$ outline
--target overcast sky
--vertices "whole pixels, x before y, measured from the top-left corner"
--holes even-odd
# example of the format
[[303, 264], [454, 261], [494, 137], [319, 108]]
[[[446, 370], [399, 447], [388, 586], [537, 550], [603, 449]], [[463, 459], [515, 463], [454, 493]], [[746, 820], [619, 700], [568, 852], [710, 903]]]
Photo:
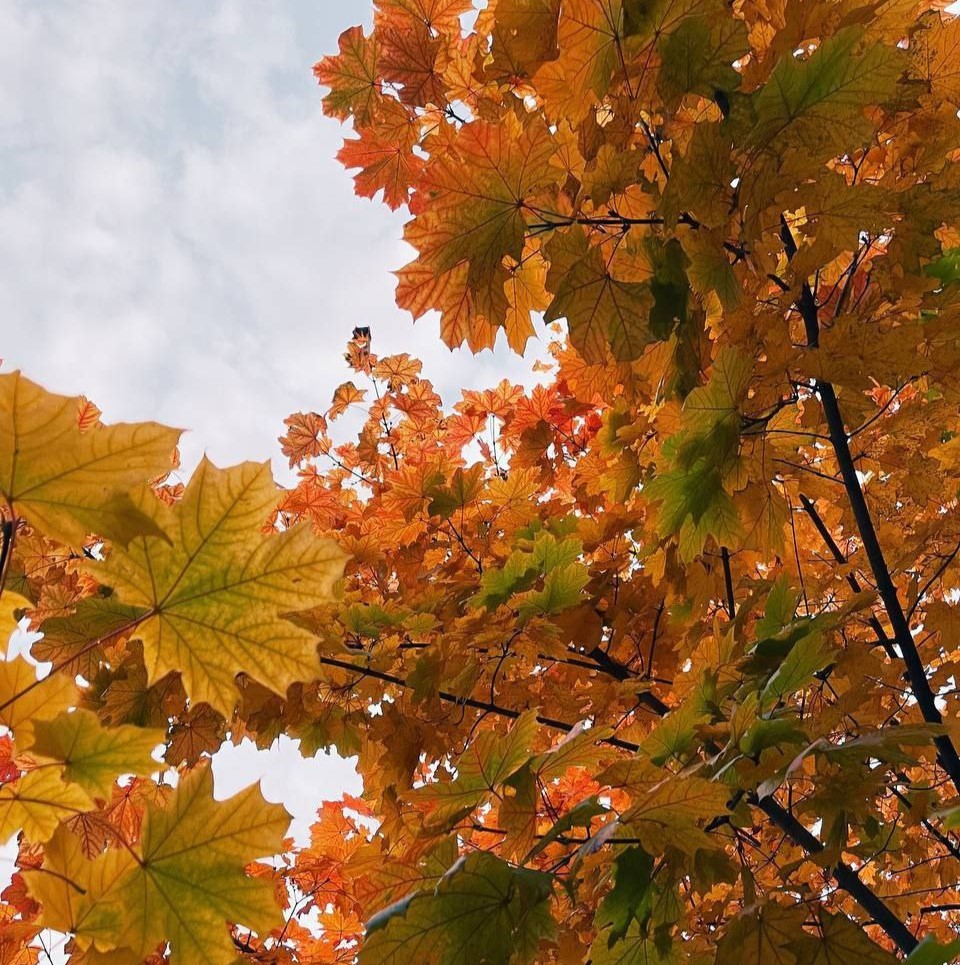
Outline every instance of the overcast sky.
[[[403, 216], [353, 194], [351, 177], [333, 160], [344, 132], [338, 123], [323, 117], [311, 65], [335, 49], [339, 32], [358, 21], [369, 25], [371, 0], [135, 0], [5, 0], [0, 6], [0, 346], [4, 372], [16, 368], [55, 392], [86, 394], [100, 405], [107, 421], [153, 419], [190, 430], [183, 448], [185, 465], [192, 466], [205, 450], [217, 464], [274, 457], [277, 468], [283, 417], [296, 410], [324, 410], [336, 386], [349, 377], [341, 353], [354, 325], [371, 325], [377, 352], [407, 351], [424, 359], [426, 373], [449, 402], [459, 387], [489, 386], [505, 376], [529, 380], [529, 365], [501, 350], [476, 357], [442, 347], [435, 318], [414, 323], [394, 306], [392, 271], [411, 258], [401, 239]], [[351, 764], [322, 754], [306, 763], [287, 740], [267, 755], [246, 747], [218, 755], [215, 771], [221, 798], [262, 775], [264, 792], [297, 814], [295, 829], [302, 835], [319, 800], [360, 789]]]
[[369, 24], [371, 0], [238, 0], [198, 3], [193, 0], [6, 0], [0, 7], [0, 332], [4, 370], [18, 367], [53, 391], [88, 394], [111, 421], [153, 419], [191, 430], [183, 449], [188, 467], [205, 451], [218, 463], [277, 456], [283, 417], [295, 410], [325, 408], [336, 385], [349, 376], [340, 356], [354, 324], [372, 326], [376, 352], [408, 351], [425, 359], [425, 372], [449, 401], [458, 387], [487, 385], [506, 375], [522, 378], [530, 366], [504, 352], [453, 356], [440, 343], [435, 318], [414, 323], [394, 306], [392, 271], [410, 259], [401, 237], [403, 215], [353, 194], [351, 178], [334, 159], [344, 129], [323, 115], [311, 67], [323, 54], [335, 51], [339, 32], [358, 21]]

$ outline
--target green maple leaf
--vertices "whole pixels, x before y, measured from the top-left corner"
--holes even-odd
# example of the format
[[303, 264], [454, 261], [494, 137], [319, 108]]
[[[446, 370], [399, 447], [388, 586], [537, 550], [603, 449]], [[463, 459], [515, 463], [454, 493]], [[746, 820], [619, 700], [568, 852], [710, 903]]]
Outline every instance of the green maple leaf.
[[732, 500], [724, 487], [724, 480], [735, 466], [738, 457], [741, 429], [740, 405], [750, 383], [752, 364], [746, 356], [734, 349], [725, 349], [716, 357], [708, 383], [690, 392], [684, 404], [680, 431], [664, 443], [664, 454], [670, 467], [646, 485], [645, 491], [651, 500], [660, 503], [659, 520], [663, 533], [678, 535], [682, 560], [690, 559], [700, 551], [707, 537], [711, 535], [721, 544], [733, 544], [740, 535], [741, 524]]
[[714, 99], [718, 92], [728, 95], [740, 86], [740, 75], [732, 65], [751, 49], [747, 40], [747, 25], [742, 21], [729, 17], [712, 19], [696, 15], [685, 20], [661, 44], [662, 65], [658, 78], [658, 85], [666, 104], [675, 105], [685, 93], [694, 93]]
[[591, 245], [585, 232], [577, 225], [565, 231], [556, 233], [545, 248], [551, 263], [546, 286], [555, 294], [543, 317], [548, 321], [566, 318], [571, 342], [587, 363], [606, 362], [609, 349], [620, 361], [639, 358], [646, 346], [655, 340], [650, 323], [653, 296], [648, 282], [619, 279], [610, 274], [604, 252], [599, 246]]
[[820, 632], [812, 632], [804, 635], [792, 646], [786, 657], [764, 686], [761, 696], [761, 708], [769, 708], [807, 683], [813, 673], [824, 668], [835, 659], [835, 650]]
[[577, 562], [551, 569], [546, 575], [542, 589], [527, 591], [516, 596], [514, 600], [521, 622], [536, 616], [546, 616], [555, 614], [576, 605], [580, 602], [583, 589], [589, 581], [588, 569], [582, 564]]
[[785, 141], [802, 148], [806, 158], [813, 160], [830, 156], [859, 145], [873, 130], [875, 124], [863, 113], [866, 106], [882, 103], [894, 95], [899, 78], [907, 66], [907, 52], [879, 43], [868, 44], [859, 28], [850, 26], [829, 37], [806, 59], [790, 56], [781, 56], [769, 80], [753, 97], [754, 115], [748, 141], [750, 146], [762, 149], [779, 149]]
[[607, 944], [611, 945], [623, 938], [632, 922], [643, 918], [650, 899], [654, 862], [652, 857], [639, 847], [631, 847], [620, 852], [614, 860], [614, 886], [602, 901], [597, 913], [597, 925], [601, 928], [608, 927]]
[[367, 922], [366, 935], [359, 956], [360, 965], [477, 965], [507, 965], [531, 961], [542, 938], [552, 937], [556, 927], [550, 915], [549, 900], [552, 890], [552, 876], [536, 871], [515, 867], [487, 852], [474, 853], [458, 861], [431, 891], [418, 892], [381, 911]]
[[481, 732], [456, 761], [457, 775], [454, 780], [426, 784], [412, 792], [412, 800], [432, 806], [425, 820], [425, 828], [432, 833], [445, 831], [482, 804], [530, 758], [530, 750], [537, 727], [536, 711], [528, 711], [516, 720], [506, 735], [491, 731]]
[[[588, 580], [586, 567], [578, 561], [582, 553], [582, 541], [572, 537], [558, 538], [551, 533], [542, 531], [535, 534], [529, 545], [522, 545], [511, 553], [501, 569], [487, 568], [481, 576], [480, 589], [472, 599], [472, 605], [492, 609], [504, 604], [516, 605], [525, 619], [538, 614], [555, 613], [578, 602], [580, 592]], [[540, 590], [531, 589], [539, 578], [545, 580]]]

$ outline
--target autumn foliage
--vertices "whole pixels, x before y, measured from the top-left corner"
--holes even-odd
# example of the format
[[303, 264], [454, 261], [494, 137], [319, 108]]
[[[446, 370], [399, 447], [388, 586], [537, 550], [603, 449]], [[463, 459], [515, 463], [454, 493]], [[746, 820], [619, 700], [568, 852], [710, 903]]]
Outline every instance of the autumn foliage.
[[[377, 0], [372, 33], [355, 26], [315, 68], [328, 114], [353, 124], [340, 155], [361, 194], [410, 211], [404, 235], [416, 258], [398, 272], [397, 302], [416, 316], [435, 311], [448, 346], [525, 348], [539, 313], [551, 324], [534, 389], [506, 383], [444, 402], [415, 358], [378, 355], [369, 328], [357, 328], [346, 350], [350, 377], [318, 411], [290, 415], [280, 442], [298, 483], [281, 491], [265, 465], [199, 466], [184, 486], [172, 475], [178, 431], [152, 424], [105, 426], [92, 402], [50, 394], [17, 373], [0, 376], [0, 632], [39, 630], [30, 653], [0, 664], [0, 838], [20, 833], [18, 869], [0, 904], [0, 961], [31, 965], [47, 928], [66, 935], [71, 960], [87, 965], [230, 963], [404, 965], [846, 965], [944, 965], [960, 958], [960, 580], [960, 19], [912, 0], [487, 0]], [[208, 759], [225, 740], [269, 746], [280, 734], [357, 757], [364, 793], [322, 805], [307, 848], [285, 839], [288, 815], [253, 788], [217, 802]]]

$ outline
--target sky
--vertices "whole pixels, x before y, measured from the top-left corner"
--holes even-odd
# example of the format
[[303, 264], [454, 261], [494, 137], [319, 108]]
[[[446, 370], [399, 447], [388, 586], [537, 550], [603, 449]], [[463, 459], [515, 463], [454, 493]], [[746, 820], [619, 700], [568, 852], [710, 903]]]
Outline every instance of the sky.
[[[341, 356], [354, 325], [369, 325], [378, 354], [405, 351], [424, 359], [424, 373], [450, 403], [461, 388], [491, 386], [504, 377], [531, 382], [530, 364], [505, 351], [451, 354], [440, 342], [435, 317], [414, 323], [395, 307], [393, 271], [412, 258], [401, 238], [403, 214], [354, 196], [351, 178], [334, 159], [345, 130], [323, 115], [311, 65], [333, 50], [343, 28], [370, 20], [370, 0], [136, 0], [5, 0], [0, 7], [0, 372], [18, 369], [53, 392], [87, 395], [102, 408], [106, 422], [153, 420], [188, 429], [182, 449], [186, 474], [205, 451], [218, 465], [272, 458], [278, 475], [284, 477], [277, 439], [285, 416], [297, 410], [325, 410], [336, 386], [350, 376]], [[215, 757], [216, 796], [227, 797], [260, 776], [266, 797], [283, 803], [295, 814], [294, 832], [303, 837], [318, 802], [360, 789], [352, 763], [331, 754], [303, 761], [294, 742], [285, 740], [268, 753], [249, 745], [222, 751]]]
[[395, 307], [393, 271], [411, 259], [401, 238], [404, 215], [354, 195], [351, 177], [334, 159], [345, 131], [338, 122], [324, 117], [311, 66], [335, 48], [340, 31], [360, 21], [369, 26], [371, 0], [233, 0], [198, 4], [192, 0], [43, 0], [7, 0], [0, 7], [0, 345], [4, 372], [17, 368], [52, 391], [89, 396], [111, 421], [155, 420], [189, 430], [182, 447], [187, 471], [205, 451], [217, 464], [272, 457], [282, 477], [277, 440], [284, 417], [295, 410], [324, 410], [336, 386], [349, 377], [341, 353], [354, 325], [370, 325], [378, 354], [403, 351], [419, 356], [446, 401], [455, 401], [458, 388], [492, 385], [506, 376], [529, 381], [529, 364], [505, 351], [453, 354], [440, 343], [435, 317], [416, 323]]

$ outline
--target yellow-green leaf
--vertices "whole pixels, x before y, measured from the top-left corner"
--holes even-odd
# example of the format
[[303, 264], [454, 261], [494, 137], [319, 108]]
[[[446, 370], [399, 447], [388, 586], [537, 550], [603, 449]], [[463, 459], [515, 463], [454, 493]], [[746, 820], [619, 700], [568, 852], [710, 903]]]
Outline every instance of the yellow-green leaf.
[[229, 715], [236, 700], [235, 677], [241, 671], [282, 694], [291, 682], [316, 678], [318, 668], [315, 637], [283, 616], [331, 601], [335, 583], [342, 573], [345, 556], [334, 542], [317, 537], [306, 524], [281, 533], [262, 533], [262, 526], [279, 498], [268, 464], [245, 463], [222, 471], [205, 459], [194, 473], [181, 501], [170, 507], [155, 499], [142, 505], [170, 540], [141, 537], [125, 548], [114, 548], [106, 564], [97, 567], [99, 579], [112, 584], [124, 601], [143, 608], [137, 634], [143, 639], [144, 657], [151, 683], [172, 671], [180, 671], [188, 695]]
[[[41, 871], [26, 874], [31, 892], [52, 909], [54, 927], [75, 933], [82, 948], [94, 941], [103, 951], [120, 946], [129, 950], [138, 961], [153, 953], [162, 942], [170, 942], [172, 965], [227, 965], [237, 957], [226, 923], [241, 923], [263, 935], [282, 920], [273, 898], [273, 886], [267, 877], [250, 878], [243, 872], [247, 863], [279, 852], [290, 817], [280, 804], [265, 804], [257, 787], [250, 787], [223, 804], [213, 800], [213, 775], [208, 767], [185, 776], [165, 808], [149, 808], [139, 844], [123, 850], [117, 859], [109, 852], [91, 864], [73, 844], [58, 838]], [[44, 880], [54, 876], [79, 884], [86, 893], [72, 895], [58, 884]]]
[[825, 41], [807, 60], [785, 55], [780, 59], [770, 79], [754, 96], [755, 116], [749, 138], [751, 144], [760, 148], [780, 146], [783, 138], [790, 138], [809, 158], [827, 157], [846, 149], [860, 147], [860, 140], [874, 129], [864, 113], [866, 107], [881, 103], [893, 95], [897, 81], [907, 64], [906, 52], [880, 43], [867, 44], [862, 30], [850, 25]]
[[82, 432], [77, 423], [78, 398], [51, 394], [16, 372], [0, 376], [0, 492], [22, 516], [45, 534], [68, 544], [79, 544], [91, 532], [125, 543], [140, 533], [158, 533], [155, 523], [132, 500], [129, 491], [170, 470], [172, 454], [181, 431], [152, 423], [99, 426]]
[[87, 710], [78, 710], [72, 713], [62, 713], [51, 720], [38, 721], [35, 726], [32, 753], [64, 763], [64, 775], [67, 780], [78, 784], [92, 795], [107, 798], [117, 777], [123, 774], [147, 775], [159, 767], [151, 755], [155, 747], [164, 741], [166, 731], [127, 725], [104, 729], [95, 713]]
[[45, 845], [43, 870], [25, 870], [24, 875], [31, 896], [42, 904], [43, 920], [46, 926], [64, 932], [73, 932], [79, 949], [87, 950], [94, 941], [101, 951], [113, 949], [122, 923], [122, 907], [110, 898], [119, 880], [135, 867], [135, 858], [125, 849], [112, 849], [92, 860], [84, 853], [82, 839], [62, 824]]
[[412, 793], [416, 801], [434, 805], [425, 823], [434, 832], [445, 830], [480, 805], [529, 758], [537, 723], [535, 711], [528, 711], [518, 718], [506, 736], [490, 731], [482, 732], [456, 761], [457, 775], [456, 780], [426, 784]]
[[11, 661], [0, 662], [0, 725], [10, 728], [21, 747], [28, 747], [32, 739], [34, 728], [38, 721], [52, 718], [77, 702], [77, 690], [75, 682], [67, 676], [55, 673], [38, 681], [35, 666], [19, 656]]
[[654, 854], [660, 853], [667, 844], [693, 855], [698, 849], [723, 847], [720, 843], [704, 832], [701, 827], [714, 817], [725, 812], [730, 793], [727, 787], [719, 783], [699, 778], [681, 778], [670, 776], [654, 787], [622, 815], [622, 824], [639, 837], [647, 851]]
[[481, 962], [491, 965], [527, 962], [532, 958], [542, 937], [551, 937], [556, 929], [547, 903], [552, 889], [552, 877], [539, 871], [513, 867], [492, 854], [480, 852], [460, 860], [440, 881], [436, 888], [416, 893], [381, 911], [367, 923], [367, 933], [360, 956], [361, 965], [471, 965]]
[[[171, 943], [171, 965], [227, 965], [237, 957], [228, 929], [228, 922], [240, 923], [262, 934], [283, 921], [268, 878], [247, 876], [243, 868], [252, 861], [279, 852], [290, 818], [282, 806], [265, 804], [257, 787], [251, 787], [222, 804], [213, 800], [213, 778], [209, 767], [185, 775], [165, 808], [149, 807], [140, 843], [123, 850], [120, 858], [103, 857], [91, 865], [74, 845], [58, 838], [41, 871], [27, 874], [30, 890], [53, 909], [55, 927], [75, 932], [82, 948], [94, 941], [104, 951], [117, 946], [131, 950], [137, 961], [147, 957], [163, 942]], [[46, 882], [46, 871], [85, 887], [85, 896], [70, 895], [58, 884]]]
[[202, 965], [233, 962], [236, 953], [225, 922], [238, 922], [262, 934], [283, 920], [275, 903], [272, 883], [266, 878], [249, 878], [243, 871], [248, 862], [279, 852], [290, 818], [283, 806], [266, 804], [255, 785], [223, 803], [214, 802], [212, 772], [208, 767], [185, 777], [165, 809], [150, 809], [139, 848], [143, 859], [120, 883], [119, 894], [126, 911], [121, 942], [144, 957], [165, 940], [171, 942], [173, 965]]
[[79, 785], [64, 783], [61, 767], [41, 766], [12, 782], [0, 786], [0, 840], [6, 841], [12, 835], [21, 829], [30, 842], [44, 842], [50, 838], [61, 821], [93, 808], [93, 803]]

